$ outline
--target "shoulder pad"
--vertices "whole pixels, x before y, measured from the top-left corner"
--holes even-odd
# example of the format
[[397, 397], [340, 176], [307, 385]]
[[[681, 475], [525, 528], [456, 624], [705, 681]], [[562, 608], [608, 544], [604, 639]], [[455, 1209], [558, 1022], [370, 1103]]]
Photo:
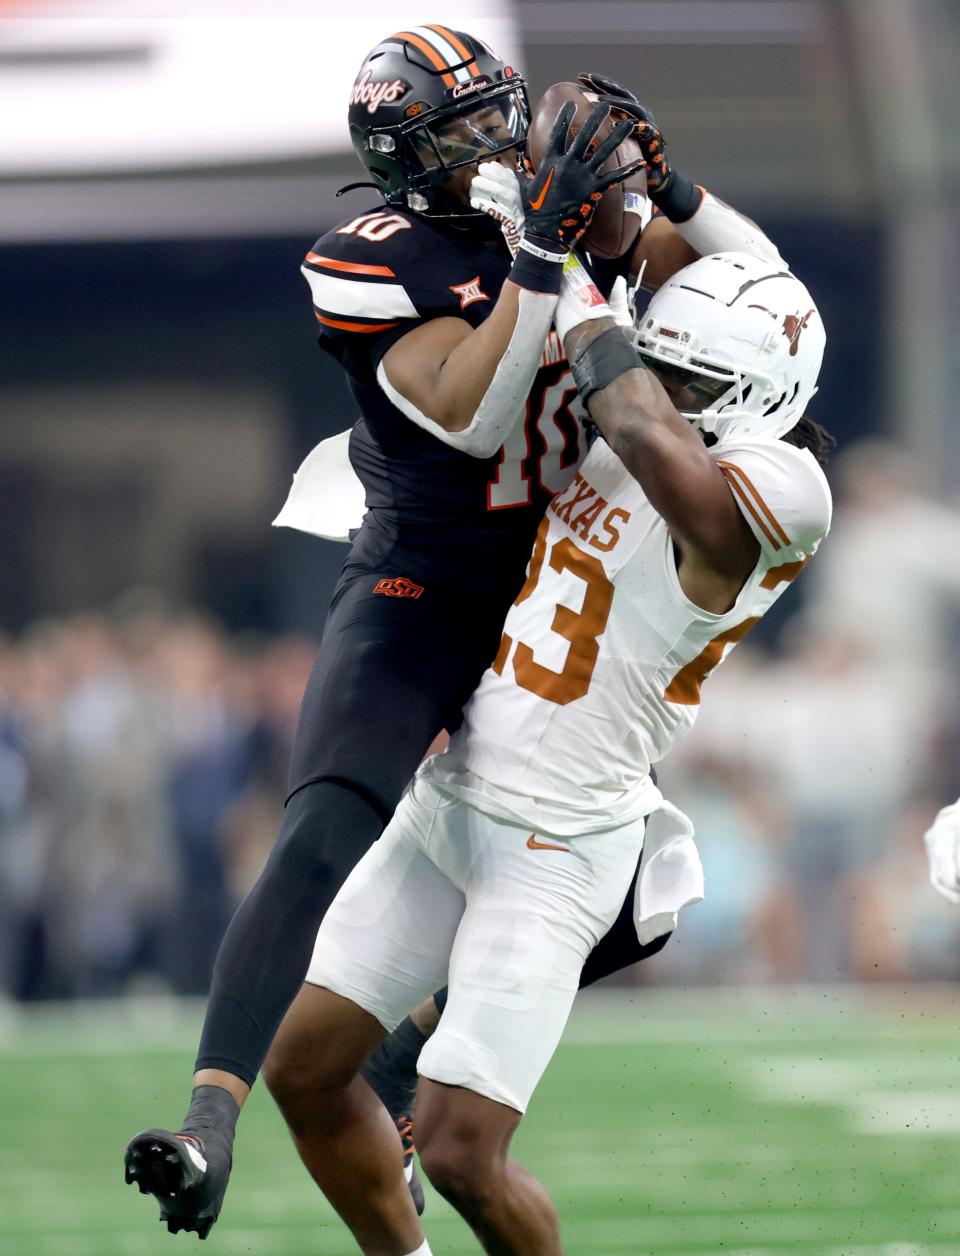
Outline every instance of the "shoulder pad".
[[402, 280], [410, 265], [402, 240], [416, 231], [415, 222], [410, 216], [383, 209], [354, 216], [322, 236], [307, 254], [301, 269], [310, 287], [316, 317], [325, 333], [349, 332], [374, 333], [392, 329], [405, 320], [418, 320], [420, 315]]
[[734, 440], [710, 451], [720, 467], [741, 510], [769, 562], [778, 564], [799, 561], [812, 555], [829, 529], [832, 511], [831, 493], [823, 472], [811, 454], [779, 440], [740, 442]]

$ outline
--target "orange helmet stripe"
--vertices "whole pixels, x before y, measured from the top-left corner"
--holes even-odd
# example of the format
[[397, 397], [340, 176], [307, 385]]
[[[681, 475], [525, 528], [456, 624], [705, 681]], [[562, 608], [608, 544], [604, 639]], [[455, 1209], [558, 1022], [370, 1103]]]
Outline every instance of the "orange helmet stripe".
[[465, 62], [471, 63], [466, 66], [472, 77], [480, 77], [480, 71], [473, 56], [456, 34], [447, 28], [434, 24], [426, 24], [426, 28], [431, 30], [438, 34], [457, 50]]
[[[441, 71], [448, 71], [449, 67], [447, 63], [440, 55], [428, 42], [412, 32], [399, 32], [389, 38], [402, 40], [410, 43], [423, 53], [435, 68]], [[453, 74], [446, 72], [442, 74], [443, 83], [449, 87], [454, 86], [456, 81]]]

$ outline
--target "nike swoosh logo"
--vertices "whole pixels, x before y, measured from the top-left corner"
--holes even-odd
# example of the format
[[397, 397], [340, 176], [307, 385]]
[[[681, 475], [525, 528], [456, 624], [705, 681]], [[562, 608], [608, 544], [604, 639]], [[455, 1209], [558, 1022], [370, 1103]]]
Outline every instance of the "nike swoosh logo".
[[551, 185], [555, 167], [551, 168], [544, 184], [538, 197], [530, 202], [530, 208], [537, 212], [542, 206], [548, 191]]
[[208, 1166], [205, 1158], [197, 1148], [189, 1141], [183, 1138], [179, 1138], [194, 1165], [202, 1172], [206, 1172]]
[[568, 847], [538, 841], [535, 834], [531, 833], [528, 838], [526, 844], [529, 849], [534, 850], [549, 850], [558, 851], [566, 853], [572, 853]]

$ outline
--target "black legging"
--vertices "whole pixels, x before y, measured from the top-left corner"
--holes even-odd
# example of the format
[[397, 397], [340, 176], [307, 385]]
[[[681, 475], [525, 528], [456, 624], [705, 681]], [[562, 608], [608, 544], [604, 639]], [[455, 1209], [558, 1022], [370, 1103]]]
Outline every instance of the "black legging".
[[277, 843], [257, 884], [232, 919], [217, 956], [196, 1067], [225, 1069], [252, 1084], [285, 1012], [296, 995], [306, 973], [319, 924], [344, 879], [386, 825], [404, 789], [437, 732], [453, 723], [496, 650], [512, 592], [472, 599], [427, 586], [418, 599], [373, 593], [383, 580], [405, 575], [403, 571], [352, 569], [341, 578], [327, 620], [319, 654], [306, 688], [292, 758], [289, 797]]

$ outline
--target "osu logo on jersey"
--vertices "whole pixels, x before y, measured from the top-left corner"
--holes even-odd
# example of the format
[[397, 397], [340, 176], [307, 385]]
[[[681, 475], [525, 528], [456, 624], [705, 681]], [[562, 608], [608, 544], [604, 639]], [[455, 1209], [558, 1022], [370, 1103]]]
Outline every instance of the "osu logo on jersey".
[[375, 587], [372, 593], [393, 597], [418, 599], [424, 591], [424, 587], [416, 584], [407, 578], [403, 577], [381, 579]]

